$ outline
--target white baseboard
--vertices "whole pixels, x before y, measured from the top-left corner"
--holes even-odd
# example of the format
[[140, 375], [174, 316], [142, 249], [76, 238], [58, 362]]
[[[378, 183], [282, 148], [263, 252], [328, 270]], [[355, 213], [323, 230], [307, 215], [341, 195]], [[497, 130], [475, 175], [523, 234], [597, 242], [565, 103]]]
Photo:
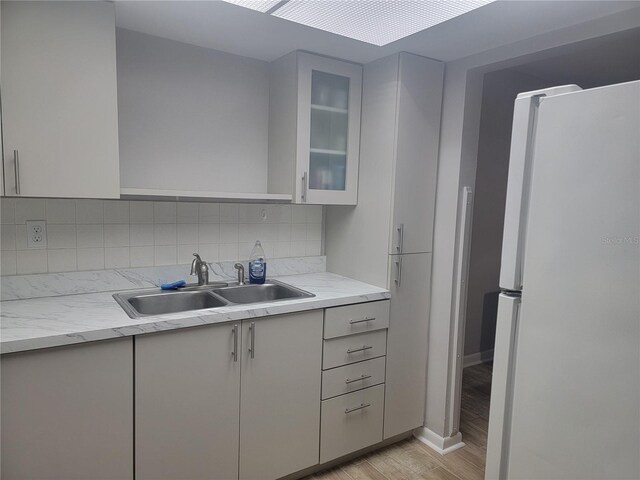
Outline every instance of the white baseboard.
[[450, 453], [465, 446], [465, 443], [462, 442], [462, 436], [460, 432], [451, 437], [442, 437], [426, 427], [422, 427], [414, 431], [414, 436], [419, 440], [440, 454], [443, 455]]
[[489, 349], [491, 350], [487, 350], [464, 356], [463, 364], [463, 368], [480, 364], [489, 361], [493, 360], [494, 353], [494, 349]]

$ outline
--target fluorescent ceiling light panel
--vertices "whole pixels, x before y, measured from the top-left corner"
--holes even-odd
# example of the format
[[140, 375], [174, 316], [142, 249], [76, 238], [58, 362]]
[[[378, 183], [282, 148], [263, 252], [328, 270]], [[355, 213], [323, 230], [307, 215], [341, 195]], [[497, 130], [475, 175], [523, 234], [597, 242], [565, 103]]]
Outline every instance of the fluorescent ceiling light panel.
[[235, 4], [247, 8], [265, 13], [272, 9], [283, 0], [224, 0], [225, 2]]

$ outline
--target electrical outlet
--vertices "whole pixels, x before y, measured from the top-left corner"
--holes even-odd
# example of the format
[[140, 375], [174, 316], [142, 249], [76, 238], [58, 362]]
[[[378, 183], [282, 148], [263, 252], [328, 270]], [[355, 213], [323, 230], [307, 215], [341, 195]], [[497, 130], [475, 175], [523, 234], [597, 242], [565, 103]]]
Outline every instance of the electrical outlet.
[[27, 239], [27, 248], [46, 248], [47, 244], [47, 239], [46, 222], [42, 220], [42, 221], [26, 221]]

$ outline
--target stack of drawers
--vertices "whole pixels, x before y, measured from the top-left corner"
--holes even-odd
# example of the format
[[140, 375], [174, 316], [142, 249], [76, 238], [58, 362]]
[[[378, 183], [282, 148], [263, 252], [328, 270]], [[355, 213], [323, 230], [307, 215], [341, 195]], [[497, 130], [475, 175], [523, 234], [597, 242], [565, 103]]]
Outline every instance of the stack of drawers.
[[382, 441], [383, 427], [387, 329], [389, 325], [389, 300], [326, 309], [324, 319], [323, 354], [320, 464]]

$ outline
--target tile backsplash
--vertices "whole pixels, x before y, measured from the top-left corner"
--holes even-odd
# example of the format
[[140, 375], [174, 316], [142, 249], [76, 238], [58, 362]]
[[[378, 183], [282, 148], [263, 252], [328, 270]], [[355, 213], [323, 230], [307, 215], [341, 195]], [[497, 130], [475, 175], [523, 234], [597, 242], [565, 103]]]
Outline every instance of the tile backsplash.
[[[249, 204], [94, 200], [13, 198], [0, 198], [1, 265], [0, 274], [6, 275], [184, 264], [192, 262], [192, 252], [197, 252], [208, 262], [247, 260], [256, 239], [261, 240], [267, 258], [279, 258], [321, 255], [323, 216], [322, 206], [266, 204]], [[27, 220], [45, 220], [47, 229], [47, 247], [42, 249], [27, 248], [26, 224]]]

